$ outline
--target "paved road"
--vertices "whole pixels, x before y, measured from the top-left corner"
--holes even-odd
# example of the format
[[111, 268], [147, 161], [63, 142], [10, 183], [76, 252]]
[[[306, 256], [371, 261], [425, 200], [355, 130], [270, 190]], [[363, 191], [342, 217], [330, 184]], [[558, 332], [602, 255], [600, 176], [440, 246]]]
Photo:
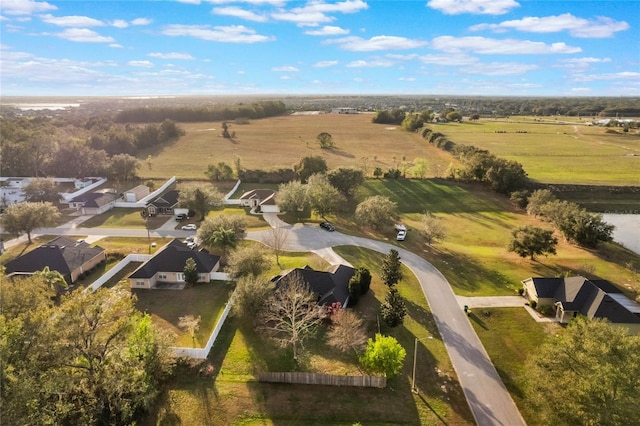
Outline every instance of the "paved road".
[[[482, 426], [492, 425], [516, 426], [525, 424], [523, 419], [468, 319], [459, 305], [458, 301], [445, 277], [426, 260], [400, 247], [386, 243], [343, 234], [339, 232], [328, 232], [315, 225], [296, 224], [290, 225], [280, 221], [275, 215], [264, 214], [265, 218], [273, 227], [278, 226], [288, 230], [285, 250], [296, 251], [315, 251], [332, 262], [340, 259], [333, 252], [330, 247], [342, 245], [353, 245], [365, 247], [386, 254], [392, 247], [399, 252], [402, 262], [414, 272], [428, 301], [437, 325], [477, 424]], [[37, 234], [98, 236], [102, 235], [115, 236], [146, 237], [148, 232], [143, 229], [120, 229], [66, 227], [39, 229]], [[195, 233], [192, 231], [182, 231], [171, 229], [159, 229], [150, 231], [151, 237], [182, 238]], [[263, 242], [269, 241], [270, 230], [248, 232], [247, 239]]]

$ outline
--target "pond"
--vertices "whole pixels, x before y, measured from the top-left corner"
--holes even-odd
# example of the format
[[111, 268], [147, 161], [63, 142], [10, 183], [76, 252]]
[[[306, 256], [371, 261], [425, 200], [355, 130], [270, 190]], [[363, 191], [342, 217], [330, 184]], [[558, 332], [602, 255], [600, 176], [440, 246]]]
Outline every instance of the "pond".
[[640, 214], [611, 214], [607, 213], [603, 215], [603, 219], [608, 223], [615, 225], [615, 229], [613, 233], [613, 240], [636, 253], [640, 254]]

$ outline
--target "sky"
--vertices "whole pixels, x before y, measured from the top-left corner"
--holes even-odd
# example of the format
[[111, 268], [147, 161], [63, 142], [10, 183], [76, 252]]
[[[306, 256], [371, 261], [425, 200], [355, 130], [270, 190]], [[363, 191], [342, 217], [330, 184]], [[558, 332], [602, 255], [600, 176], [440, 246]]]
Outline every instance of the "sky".
[[77, 1], [0, 0], [0, 94], [4, 96], [149, 96], [172, 95], [369, 95], [384, 94], [508, 96], [640, 96], [640, 0], [563, 1], [471, 0], [358, 0], [326, 1], [251, 0]]

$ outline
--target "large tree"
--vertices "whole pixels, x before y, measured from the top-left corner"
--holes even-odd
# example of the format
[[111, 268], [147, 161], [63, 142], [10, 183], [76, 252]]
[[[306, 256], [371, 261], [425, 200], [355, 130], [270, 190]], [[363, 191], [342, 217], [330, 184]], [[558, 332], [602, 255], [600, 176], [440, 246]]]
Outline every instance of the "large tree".
[[200, 215], [200, 220], [204, 220], [210, 210], [215, 206], [221, 205], [223, 201], [223, 196], [219, 191], [207, 186], [196, 186], [192, 187], [189, 187], [180, 191], [179, 200], [180, 206], [194, 211]]
[[345, 353], [350, 352], [356, 353], [364, 347], [367, 343], [366, 328], [362, 319], [355, 311], [348, 309], [339, 309], [331, 318], [332, 323], [327, 334], [327, 341], [329, 345]]
[[558, 335], [551, 337], [527, 359], [526, 369], [529, 379], [528, 395], [538, 408], [543, 423], [565, 425], [600, 425], [609, 426], [630, 424], [640, 418], [640, 336], [629, 334], [624, 328], [599, 319], [590, 319], [579, 317], [571, 322], [566, 329]]
[[332, 135], [326, 132], [322, 132], [317, 135], [316, 140], [319, 144], [322, 149], [325, 149], [332, 148], [335, 144], [333, 140]]
[[270, 280], [260, 276], [245, 275], [237, 280], [234, 296], [231, 302], [231, 311], [232, 315], [244, 321], [250, 322], [257, 325], [264, 309], [267, 305], [269, 297], [272, 296], [274, 291], [273, 284]]
[[380, 276], [383, 282], [390, 288], [394, 287], [398, 282], [402, 280], [403, 276], [401, 268], [401, 259], [397, 250], [393, 249], [390, 249], [389, 253], [383, 258]]
[[51, 179], [38, 178], [30, 181], [28, 185], [23, 188], [23, 192], [25, 196], [25, 200], [32, 202], [42, 202], [46, 201], [54, 203], [61, 197], [58, 192], [56, 183]]
[[309, 177], [309, 182], [307, 185], [307, 197], [310, 206], [315, 213], [324, 218], [328, 214], [335, 213], [344, 202], [344, 198], [336, 188], [331, 185], [326, 175], [320, 174], [316, 174]]
[[2, 222], [5, 232], [15, 235], [26, 233], [28, 237], [29, 245], [32, 241], [31, 234], [35, 229], [43, 227], [53, 226], [61, 216], [59, 210], [51, 202], [22, 202], [13, 204], [6, 208], [2, 217]]
[[294, 213], [300, 220], [300, 214], [308, 204], [307, 191], [307, 186], [298, 181], [294, 181], [292, 182], [280, 184], [278, 190], [276, 197], [276, 203], [280, 209], [280, 210]]
[[301, 275], [294, 272], [286, 279], [281, 281], [274, 294], [269, 298], [262, 316], [262, 327], [273, 339], [283, 347], [292, 347], [294, 360], [298, 360], [298, 351], [305, 341], [314, 335], [322, 319], [316, 303], [316, 297], [304, 281]]
[[243, 239], [246, 222], [244, 217], [240, 215], [228, 215], [220, 214], [207, 218], [202, 222], [198, 231], [198, 239], [205, 245], [209, 247], [216, 247], [222, 249], [222, 257], [224, 260], [227, 249], [236, 247], [239, 242]]
[[380, 229], [392, 225], [398, 216], [398, 211], [397, 204], [389, 199], [387, 196], [377, 195], [366, 199], [357, 205], [355, 212], [355, 216], [358, 222], [375, 229]]
[[226, 271], [234, 280], [245, 276], [251, 276], [255, 277], [260, 275], [270, 268], [270, 264], [265, 255], [265, 250], [257, 245], [254, 244], [246, 246], [241, 246], [232, 251], [229, 256], [228, 262], [226, 267]]
[[194, 259], [190, 257], [186, 261], [183, 269], [184, 279], [186, 283], [190, 285], [194, 285], [198, 282], [199, 276], [198, 272], [197, 265]]
[[346, 197], [352, 196], [357, 187], [364, 183], [364, 171], [352, 168], [341, 167], [327, 172], [327, 176], [331, 185], [335, 187], [342, 194]]
[[406, 351], [394, 337], [376, 334], [374, 339], [369, 339], [367, 345], [366, 351], [360, 359], [360, 361], [366, 369], [375, 373], [379, 373], [383, 374], [388, 378], [395, 376], [401, 371], [406, 355]]
[[3, 360], [1, 368], [3, 385], [1, 390], [3, 418], [13, 424], [130, 424], [136, 422], [141, 413], [151, 408], [161, 389], [161, 383], [170, 371], [173, 361], [166, 337], [154, 329], [149, 316], [136, 311], [129, 290], [119, 287], [91, 292], [76, 291], [63, 296], [59, 304], [51, 304], [49, 297], [40, 297], [47, 285], [41, 277], [29, 277], [14, 282], [5, 278], [0, 281], [3, 297], [3, 309], [0, 315], [0, 347]]
[[439, 241], [444, 239], [446, 234], [444, 227], [442, 223], [442, 219], [436, 216], [429, 212], [424, 213], [421, 218], [419, 233], [425, 238], [425, 242], [429, 245], [433, 244], [435, 241]]
[[276, 259], [276, 263], [280, 265], [279, 258], [280, 260], [280, 256], [284, 250], [289, 236], [289, 231], [284, 227], [276, 223], [276, 226], [269, 229], [266, 234], [264, 238], [263, 242], [272, 249]]
[[512, 239], [508, 247], [509, 251], [517, 253], [522, 258], [529, 256], [530, 260], [535, 260], [536, 255], [556, 254], [556, 247], [558, 240], [553, 235], [553, 231], [527, 225], [513, 230], [512, 233]]
[[308, 156], [303, 158], [294, 166], [294, 170], [298, 175], [302, 182], [307, 182], [307, 179], [312, 175], [320, 173], [325, 173], [328, 169], [326, 162], [323, 157], [317, 156]]
[[137, 177], [137, 171], [140, 167], [140, 162], [134, 157], [128, 154], [119, 154], [112, 156], [108, 162], [108, 168], [107, 172], [109, 177], [117, 181], [130, 181]]
[[391, 288], [385, 297], [384, 301], [380, 307], [380, 314], [386, 325], [392, 328], [402, 325], [407, 312], [406, 306], [402, 297], [398, 292], [396, 288]]

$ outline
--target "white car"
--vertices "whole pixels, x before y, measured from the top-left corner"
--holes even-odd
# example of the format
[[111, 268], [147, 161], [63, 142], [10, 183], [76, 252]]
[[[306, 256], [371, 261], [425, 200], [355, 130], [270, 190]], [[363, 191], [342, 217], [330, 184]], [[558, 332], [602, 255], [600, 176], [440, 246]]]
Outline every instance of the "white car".
[[184, 225], [180, 228], [183, 230], [196, 230], [197, 228], [198, 227], [194, 224], [187, 224], [189, 225]]
[[192, 250], [196, 248], [197, 247], [197, 243], [196, 243], [192, 241], [186, 243], [187, 247], [191, 249]]
[[406, 231], [404, 230], [400, 230], [397, 234], [397, 241], [404, 241], [406, 237]]

